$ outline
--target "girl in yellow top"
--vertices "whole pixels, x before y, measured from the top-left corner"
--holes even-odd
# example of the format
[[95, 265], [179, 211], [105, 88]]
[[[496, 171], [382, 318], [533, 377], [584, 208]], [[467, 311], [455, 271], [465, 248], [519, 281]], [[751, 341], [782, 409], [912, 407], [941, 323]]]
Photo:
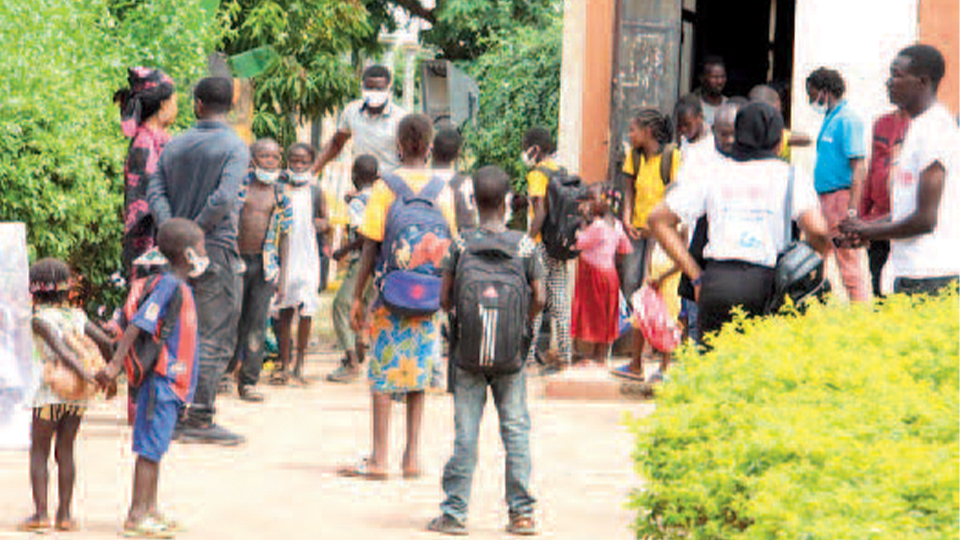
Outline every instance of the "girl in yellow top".
[[[673, 142], [671, 120], [655, 109], [642, 109], [631, 122], [629, 132], [630, 149], [625, 160], [623, 171], [632, 181], [625, 182], [623, 221], [624, 229], [634, 243], [634, 250], [640, 257], [634, 257], [634, 264], [625, 266], [625, 281], [628, 291], [642, 284], [645, 279], [656, 281], [666, 303], [674, 314], [679, 313], [679, 299], [677, 292], [680, 276], [676, 274], [660, 281], [670, 271], [672, 266], [666, 257], [653, 257], [656, 246], [647, 227], [647, 216], [662, 200], [668, 185], [677, 178], [681, 158], [680, 153]], [[634, 346], [632, 365], [616, 370], [618, 375], [642, 377], [641, 357], [645, 343], [641, 331], [635, 330], [633, 338]]]
[[[389, 419], [392, 398], [405, 397], [407, 409], [407, 438], [402, 467], [404, 478], [420, 476], [419, 443], [426, 389], [439, 383], [439, 365], [441, 358], [441, 312], [419, 317], [402, 316], [392, 313], [377, 300], [369, 312], [368, 378], [372, 395], [373, 450], [369, 458], [357, 465], [340, 469], [340, 475], [382, 479], [387, 477]], [[383, 243], [389, 211], [396, 196], [381, 178], [373, 186], [359, 233], [364, 237], [364, 242], [351, 312], [351, 325], [357, 333], [367, 325], [368, 314], [363, 292], [374, 273], [375, 263], [382, 249], [392, 248]], [[392, 173], [402, 179], [414, 193], [418, 193], [429, 184], [435, 173], [428, 168], [427, 162], [432, 136], [432, 123], [424, 115], [408, 115], [398, 124], [397, 135], [401, 166]], [[412, 267], [429, 262], [439, 269], [443, 255], [447, 253], [450, 241], [435, 238], [428, 241], [424, 239], [409, 253], [398, 258], [408, 258]], [[446, 186], [435, 199], [450, 227], [451, 234], [456, 234], [453, 193]]]

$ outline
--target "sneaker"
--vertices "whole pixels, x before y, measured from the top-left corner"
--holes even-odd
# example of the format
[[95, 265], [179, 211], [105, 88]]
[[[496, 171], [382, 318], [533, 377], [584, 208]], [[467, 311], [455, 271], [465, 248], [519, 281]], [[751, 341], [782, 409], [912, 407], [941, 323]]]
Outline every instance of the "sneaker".
[[256, 403], [263, 402], [264, 398], [263, 394], [257, 391], [253, 385], [240, 385], [238, 388], [238, 394], [240, 399], [247, 402]]
[[506, 529], [507, 534], [523, 536], [532, 536], [538, 534], [535, 521], [532, 515], [521, 515], [511, 514], [509, 523]]
[[351, 368], [346, 363], [342, 363], [337, 369], [326, 376], [326, 380], [329, 382], [338, 383], [350, 383], [358, 380], [360, 376], [360, 372], [359, 368]]
[[447, 514], [442, 514], [441, 516], [434, 519], [428, 524], [427, 529], [434, 532], [449, 535], [463, 536], [468, 534], [468, 531], [464, 523], [457, 519]]
[[224, 446], [237, 446], [245, 442], [245, 438], [241, 435], [237, 434], [211, 422], [211, 423], [201, 426], [187, 424], [183, 428], [178, 441], [185, 443], [189, 443], [210, 444]]

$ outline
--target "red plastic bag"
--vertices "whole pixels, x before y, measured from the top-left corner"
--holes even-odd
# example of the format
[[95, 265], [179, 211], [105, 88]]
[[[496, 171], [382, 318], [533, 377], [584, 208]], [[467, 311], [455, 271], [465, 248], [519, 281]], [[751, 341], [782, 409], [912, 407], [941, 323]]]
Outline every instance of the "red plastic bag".
[[672, 352], [679, 344], [681, 340], [681, 331], [677, 322], [670, 314], [660, 294], [650, 286], [645, 284], [631, 296], [631, 300], [635, 315], [635, 328], [639, 328], [645, 339], [657, 350], [666, 353]]

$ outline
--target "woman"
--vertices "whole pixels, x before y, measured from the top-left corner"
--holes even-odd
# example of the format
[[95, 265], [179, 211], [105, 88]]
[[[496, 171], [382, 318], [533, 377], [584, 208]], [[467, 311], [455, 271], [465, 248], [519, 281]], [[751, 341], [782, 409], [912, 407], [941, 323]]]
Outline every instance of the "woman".
[[[676, 186], [649, 216], [650, 230], [669, 255], [692, 281], [700, 313], [701, 335], [717, 330], [731, 318], [730, 310], [739, 304], [749, 315], [760, 315], [774, 291], [774, 270], [778, 255], [785, 247], [784, 217], [788, 182], [794, 177], [791, 218], [797, 220], [809, 243], [823, 255], [828, 249], [828, 230], [810, 177], [777, 158], [783, 130], [783, 119], [772, 106], [762, 103], [749, 103], [738, 112], [735, 125], [736, 136], [732, 159], [722, 159], [701, 178], [692, 178]], [[701, 269], [687, 249], [685, 239], [677, 231], [677, 223], [694, 224], [704, 214], [709, 220], [708, 242], [704, 250], [705, 268]]]
[[128, 69], [128, 88], [121, 89], [113, 97], [120, 106], [124, 136], [132, 138], [124, 168], [125, 189], [123, 259], [125, 273], [129, 279], [135, 278], [132, 262], [138, 257], [153, 248], [156, 231], [156, 225], [150, 213], [146, 197], [148, 177], [156, 171], [160, 153], [170, 137], [166, 130], [175, 121], [177, 110], [175, 87], [171, 78], [160, 70], [140, 67]]

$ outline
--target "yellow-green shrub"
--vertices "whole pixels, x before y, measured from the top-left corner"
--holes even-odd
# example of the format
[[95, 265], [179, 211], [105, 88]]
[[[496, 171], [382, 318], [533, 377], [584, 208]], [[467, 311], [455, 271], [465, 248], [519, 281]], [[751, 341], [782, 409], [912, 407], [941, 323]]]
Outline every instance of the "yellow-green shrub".
[[631, 504], [638, 511], [637, 538], [734, 539], [908, 539], [958, 538], [960, 513], [958, 429], [958, 297], [956, 289], [938, 299], [892, 297], [876, 307], [853, 305], [814, 305], [803, 315], [792, 313], [754, 321], [739, 317], [715, 338], [713, 351], [701, 356], [687, 349], [658, 396], [656, 413], [635, 425], [639, 443], [634, 457], [646, 484], [633, 495]]

